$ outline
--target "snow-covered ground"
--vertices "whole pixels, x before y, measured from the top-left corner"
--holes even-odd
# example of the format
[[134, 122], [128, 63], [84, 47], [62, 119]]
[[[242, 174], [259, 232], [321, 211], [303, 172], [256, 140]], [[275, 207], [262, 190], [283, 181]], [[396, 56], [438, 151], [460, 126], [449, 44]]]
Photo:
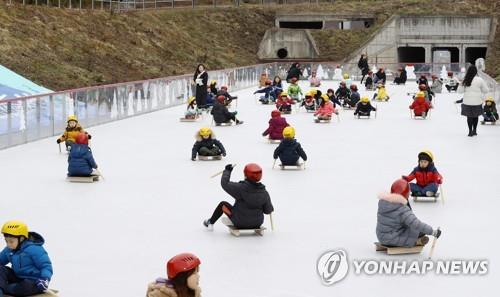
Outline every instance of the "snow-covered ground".
[[[53, 261], [54, 275], [51, 287], [61, 290], [61, 297], [112, 296], [131, 297], [144, 296], [148, 282], [165, 275], [165, 261], [179, 252], [190, 251], [201, 257], [201, 284], [204, 296], [230, 297], [411, 296], [498, 296], [499, 262], [500, 195], [498, 191], [500, 160], [498, 151], [500, 126], [479, 126], [478, 137], [468, 138], [466, 123], [453, 104], [458, 95], [445, 93], [437, 96], [431, 118], [425, 121], [411, 119], [408, 109], [410, 98], [406, 93], [417, 89], [413, 81], [405, 86], [387, 86], [392, 99], [386, 103], [378, 103], [378, 119], [362, 120], [353, 119], [352, 111], [341, 111], [341, 121], [328, 124], [314, 124], [312, 115], [302, 111], [287, 116], [287, 120], [296, 128], [298, 138], [309, 157], [306, 171], [288, 171], [272, 170], [274, 146], [261, 137], [274, 106], [257, 105], [251, 88], [234, 94], [239, 96], [238, 113], [245, 124], [234, 127], [212, 127], [228, 151], [227, 159], [216, 162], [191, 162], [190, 155], [196, 130], [210, 124], [210, 116], [197, 123], [179, 123], [184, 107], [173, 108], [92, 128], [92, 148], [105, 180], [92, 184], [77, 184], [65, 182], [66, 154], [59, 154], [55, 137], [0, 151], [2, 191], [0, 218], [4, 220], [21, 219], [46, 238], [46, 247]], [[437, 276], [431, 273], [424, 276], [356, 276], [352, 269], [346, 279], [330, 287], [323, 286], [316, 272], [316, 260], [326, 249], [345, 248], [350, 259], [386, 259], [390, 257], [374, 251], [377, 193], [388, 189], [393, 181], [416, 166], [418, 152], [427, 148], [434, 153], [437, 167], [444, 177], [445, 203], [412, 203], [417, 217], [435, 227], [441, 226], [443, 234], [436, 246], [434, 259], [489, 259], [490, 273], [485, 276]], [[263, 182], [267, 187], [275, 207], [274, 220], [276, 230], [267, 232], [264, 237], [250, 236], [234, 238], [219, 221], [213, 233], [205, 231], [202, 223], [220, 200], [234, 201], [220, 188], [219, 178], [208, 178], [229, 163], [237, 163], [232, 180], [241, 180], [244, 163], [257, 162], [264, 168]], [[395, 257], [400, 260], [427, 259], [429, 249], [428, 245], [422, 254]], [[339, 85], [335, 82], [324, 82], [322, 90]]]

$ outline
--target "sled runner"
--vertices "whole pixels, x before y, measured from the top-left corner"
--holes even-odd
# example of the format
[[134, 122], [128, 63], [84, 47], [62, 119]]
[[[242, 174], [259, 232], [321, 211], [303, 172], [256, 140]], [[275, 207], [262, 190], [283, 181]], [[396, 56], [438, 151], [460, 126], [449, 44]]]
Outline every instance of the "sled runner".
[[331, 122], [331, 118], [329, 119], [314, 119], [314, 122], [317, 123], [329, 123]]
[[417, 202], [437, 202], [437, 198], [438, 199], [440, 194], [436, 192], [434, 196], [427, 196], [419, 195], [421, 196], [413, 195], [413, 193], [410, 195], [412, 196], [414, 201]]
[[380, 242], [375, 242], [376, 250], [377, 251], [384, 252], [388, 254], [388, 255], [409, 254], [421, 253], [421, 250], [422, 252], [424, 246], [404, 247], [391, 247], [385, 246], [379, 243]]
[[481, 125], [496, 125], [496, 121], [481, 121]]
[[267, 229], [265, 227], [246, 229], [237, 229], [233, 224], [229, 218], [225, 217], [222, 218], [222, 223], [226, 225], [229, 229], [230, 233], [234, 236], [239, 237], [241, 233], [241, 231], [252, 231], [257, 235], [263, 236], [263, 232]]
[[180, 122], [194, 122], [199, 121], [197, 120], [201, 117], [199, 116], [198, 116], [194, 118], [180, 118]]
[[231, 126], [234, 124], [231, 122], [226, 122], [222, 123], [215, 123], [215, 126]]
[[210, 156], [206, 156], [198, 155], [198, 160], [209, 161], [221, 160], [222, 159], [222, 155]]
[[279, 164], [280, 169], [283, 170], [305, 170], [305, 163], [300, 163], [296, 165], [285, 165]]
[[279, 139], [268, 139], [269, 143], [273, 144], [277, 144], [281, 143], [281, 140]]
[[99, 180], [99, 176], [95, 175], [92, 176], [84, 177], [71, 176], [67, 176], [66, 180], [70, 182], [83, 183], [91, 183], [95, 182]]

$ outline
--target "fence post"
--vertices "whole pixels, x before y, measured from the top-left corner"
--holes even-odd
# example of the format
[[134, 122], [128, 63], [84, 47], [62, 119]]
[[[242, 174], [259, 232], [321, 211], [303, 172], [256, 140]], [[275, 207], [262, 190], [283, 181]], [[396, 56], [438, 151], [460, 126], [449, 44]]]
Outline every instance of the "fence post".
[[58, 8], [61, 8], [61, 4], [60, 0], [58, 0]]
[[174, 6], [175, 0], [171, 0], [172, 2], [171, 3], [171, 7], [174, 8]]
[[81, 11], [82, 7], [82, 0], [79, 0], [79, 8]]
[[55, 135], [55, 118], [54, 109], [55, 111], [54, 104], [54, 100], [53, 95], [50, 95], [49, 98], [50, 110], [50, 114], [49, 118], [51, 122], [51, 128], [52, 126], [51, 135]]
[[195, 6], [195, 0], [192, 0], [192, 8], [196, 7]]
[[72, 0], [69, 0], [69, 7], [71, 10], [72, 6]]
[[27, 115], [28, 117], [27, 111], [28, 107], [27, 106], [27, 100], [23, 100], [22, 103], [24, 119], [24, 128], [23, 135], [24, 143], [27, 143], [28, 141], [28, 122]]

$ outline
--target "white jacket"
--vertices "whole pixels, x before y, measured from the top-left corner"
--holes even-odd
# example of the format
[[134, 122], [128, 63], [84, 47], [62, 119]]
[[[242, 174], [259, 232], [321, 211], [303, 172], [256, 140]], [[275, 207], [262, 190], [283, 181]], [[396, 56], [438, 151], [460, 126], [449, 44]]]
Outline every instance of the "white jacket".
[[477, 105], [482, 105], [484, 99], [485, 99], [486, 95], [489, 91], [488, 87], [486, 83], [483, 79], [478, 76], [475, 76], [472, 81], [470, 87], [465, 87], [462, 85], [460, 86], [459, 91], [464, 93], [463, 100], [463, 104], [472, 106]]

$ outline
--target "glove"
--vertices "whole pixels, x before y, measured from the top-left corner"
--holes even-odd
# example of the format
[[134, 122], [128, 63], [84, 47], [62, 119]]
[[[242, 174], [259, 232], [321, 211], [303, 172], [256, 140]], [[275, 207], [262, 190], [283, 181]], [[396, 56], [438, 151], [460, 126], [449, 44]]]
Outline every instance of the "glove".
[[92, 137], [89, 133], [88, 136], [89, 141]]
[[225, 157], [226, 157], [226, 152], [222, 153], [222, 156]]
[[61, 142], [61, 140], [59, 139], [57, 139], [57, 144], [60, 144]]
[[225, 170], [232, 171], [233, 169], [233, 165], [232, 164], [228, 164], [225, 166]]
[[264, 133], [262, 133], [262, 136], [265, 137], [267, 135]]
[[403, 174], [402, 179], [403, 179], [407, 181], [409, 181], [409, 177], [404, 175]]
[[36, 286], [40, 291], [44, 291], [48, 290], [49, 286], [49, 281], [45, 279], [38, 279], [36, 283]]
[[441, 231], [440, 229], [435, 229], [437, 230], [433, 230], [432, 236], [437, 237], [435, 238], [439, 238], [440, 237], [442, 232]]
[[438, 178], [437, 180], [437, 184], [441, 185], [443, 181], [442, 182], [442, 178]]

